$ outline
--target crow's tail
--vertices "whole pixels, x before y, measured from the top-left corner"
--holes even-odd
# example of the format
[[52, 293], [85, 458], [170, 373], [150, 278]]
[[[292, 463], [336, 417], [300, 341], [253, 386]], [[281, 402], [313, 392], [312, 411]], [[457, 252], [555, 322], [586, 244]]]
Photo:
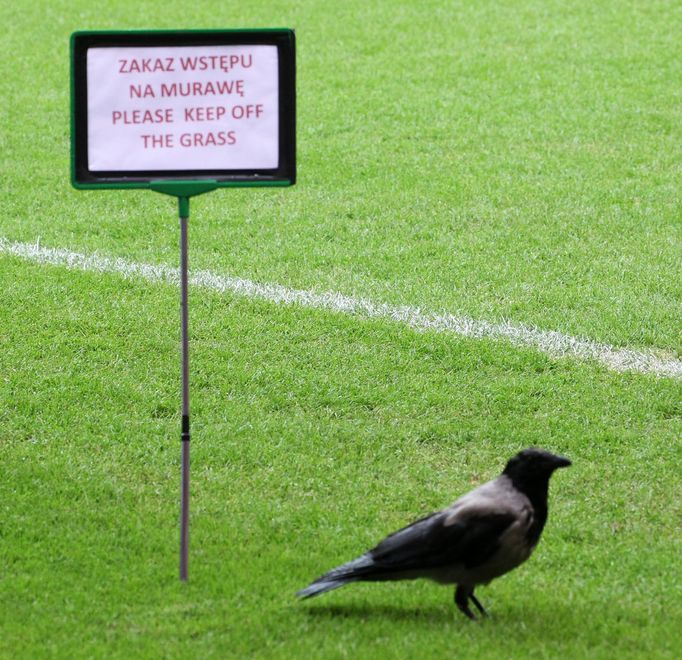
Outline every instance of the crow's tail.
[[299, 598], [304, 599], [316, 596], [327, 591], [342, 587], [352, 581], [351, 579], [343, 580], [332, 580], [324, 581], [320, 579], [312, 583], [307, 587], [297, 592], [296, 594]]
[[374, 560], [367, 554], [331, 570], [315, 580], [307, 587], [297, 592], [297, 596], [303, 599], [313, 597], [328, 591], [339, 588], [349, 583], [360, 580], [368, 576], [373, 572]]

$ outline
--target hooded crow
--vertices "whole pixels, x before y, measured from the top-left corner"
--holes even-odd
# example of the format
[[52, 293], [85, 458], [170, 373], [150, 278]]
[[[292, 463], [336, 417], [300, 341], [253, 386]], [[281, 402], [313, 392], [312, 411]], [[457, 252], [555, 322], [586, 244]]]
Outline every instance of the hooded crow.
[[541, 449], [529, 448], [512, 457], [499, 477], [484, 484], [458, 499], [449, 507], [420, 519], [388, 536], [376, 546], [361, 556], [326, 573], [296, 594], [302, 598], [309, 598], [356, 581], [382, 581], [421, 578], [427, 578], [443, 584], [455, 584], [454, 604], [470, 619], [476, 618], [468, 605], [470, 600], [483, 616], [486, 612], [474, 594], [476, 585], [485, 584], [510, 571], [528, 559], [538, 542], [547, 518], [548, 483], [554, 470], [572, 465], [570, 460]]

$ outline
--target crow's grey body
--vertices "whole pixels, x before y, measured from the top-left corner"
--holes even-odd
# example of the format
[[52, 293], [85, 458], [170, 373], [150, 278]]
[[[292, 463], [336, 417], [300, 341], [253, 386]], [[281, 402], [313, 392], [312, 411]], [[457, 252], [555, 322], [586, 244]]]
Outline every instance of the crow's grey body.
[[425, 517], [390, 535], [365, 554], [326, 573], [297, 594], [305, 599], [356, 581], [379, 581], [426, 578], [445, 584], [456, 584], [455, 602], [466, 615], [474, 618], [468, 604], [469, 599], [484, 614], [483, 608], [473, 594], [474, 588], [508, 572], [528, 559], [538, 541], [547, 517], [547, 485], [553, 469], [571, 464], [569, 460], [541, 450], [532, 449], [522, 452], [509, 461], [503, 474], [461, 497], [449, 507]]

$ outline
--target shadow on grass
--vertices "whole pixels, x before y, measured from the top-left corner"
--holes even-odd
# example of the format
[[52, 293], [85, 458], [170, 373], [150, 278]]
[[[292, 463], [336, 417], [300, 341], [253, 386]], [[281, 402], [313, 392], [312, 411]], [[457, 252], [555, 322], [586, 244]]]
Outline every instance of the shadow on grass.
[[308, 607], [306, 612], [309, 616], [322, 619], [382, 619], [402, 622], [407, 621], [422, 621], [444, 623], [455, 621], [461, 617], [463, 623], [468, 620], [453, 606], [451, 612], [441, 607], [430, 606], [414, 608], [388, 604], [373, 605], [369, 604], [345, 604], [343, 605], [325, 605]]
[[514, 628], [516, 637], [532, 636], [538, 633], [563, 638], [566, 634], [566, 627], [585, 626], [584, 612], [575, 606], [556, 602], [548, 603], [544, 602], [535, 605], [511, 603], [506, 606], [501, 605], [493, 610], [488, 607], [489, 617], [477, 616], [476, 621], [470, 621], [453, 605], [449, 607], [442, 605], [408, 607], [395, 604], [352, 604], [318, 605], [307, 608], [306, 615], [317, 619], [337, 620], [341, 619], [356, 620], [380, 620], [434, 624], [458, 624], [464, 626], [474, 626], [487, 625], [502, 629]]

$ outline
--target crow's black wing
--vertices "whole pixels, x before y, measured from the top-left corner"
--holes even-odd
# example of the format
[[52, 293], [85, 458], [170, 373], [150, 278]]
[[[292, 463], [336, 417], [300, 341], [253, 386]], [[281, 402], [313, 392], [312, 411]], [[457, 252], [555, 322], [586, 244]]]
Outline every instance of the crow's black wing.
[[395, 572], [427, 570], [460, 563], [469, 569], [488, 560], [498, 550], [500, 536], [517, 518], [514, 512], [509, 510], [487, 510], [478, 509], [455, 516], [447, 510], [429, 515], [394, 533], [387, 537], [368, 553], [373, 560], [375, 568], [391, 573]]

